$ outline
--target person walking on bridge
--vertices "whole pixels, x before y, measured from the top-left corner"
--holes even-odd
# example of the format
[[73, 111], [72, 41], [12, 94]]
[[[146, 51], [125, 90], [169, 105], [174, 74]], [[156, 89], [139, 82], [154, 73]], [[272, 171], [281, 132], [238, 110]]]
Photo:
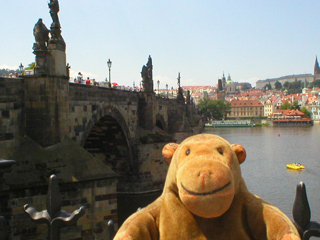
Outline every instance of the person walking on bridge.
[[82, 72], [79, 72], [77, 78], [77, 82], [81, 84], [83, 83], [83, 77], [81, 73]]

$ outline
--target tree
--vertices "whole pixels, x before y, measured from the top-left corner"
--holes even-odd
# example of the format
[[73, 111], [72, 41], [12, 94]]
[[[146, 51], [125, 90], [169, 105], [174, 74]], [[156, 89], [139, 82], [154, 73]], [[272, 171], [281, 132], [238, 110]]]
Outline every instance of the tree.
[[293, 108], [293, 105], [288, 101], [286, 101], [286, 102], [282, 104], [280, 108], [281, 110], [285, 110], [289, 109], [289, 110]]
[[33, 62], [27, 65], [29, 66], [24, 69], [26, 70], [30, 70], [34, 69], [35, 65], [35, 62]]
[[284, 89], [285, 88], [288, 89], [290, 83], [287, 81], [283, 84]]
[[276, 88], [277, 90], [282, 89], [282, 85], [281, 82], [277, 81], [276, 81], [274, 85], [275, 86], [275, 90]]
[[309, 88], [318, 87], [320, 87], [320, 80], [314, 80], [314, 81], [310, 83]]
[[252, 85], [249, 83], [243, 83], [241, 87], [241, 90], [247, 90], [252, 88]]
[[294, 108], [292, 109], [299, 110], [300, 110], [300, 106], [297, 100], [296, 99], [293, 103], [292, 107]]
[[306, 107], [302, 107], [301, 112], [303, 112], [304, 113], [306, 118], [310, 118], [311, 117], [311, 113]]
[[221, 120], [222, 118], [226, 116], [226, 114], [230, 112], [231, 108], [229, 103], [222, 100], [211, 100], [208, 98], [204, 98], [200, 100], [198, 105], [199, 107], [199, 109], [202, 115], [202, 117], [206, 118], [207, 121], [211, 119], [217, 119]]
[[266, 84], [264, 87], [265, 91], [273, 89], [272, 88], [272, 87], [270, 83]]

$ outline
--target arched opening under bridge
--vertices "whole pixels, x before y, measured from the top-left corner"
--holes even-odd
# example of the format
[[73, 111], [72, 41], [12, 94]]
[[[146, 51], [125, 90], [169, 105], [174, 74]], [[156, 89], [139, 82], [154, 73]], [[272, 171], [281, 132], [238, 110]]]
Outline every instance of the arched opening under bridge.
[[93, 126], [88, 136], [85, 141], [84, 148], [108, 166], [114, 171], [121, 176], [121, 181], [125, 181], [129, 180], [132, 176], [132, 171], [130, 161], [130, 149], [129, 145], [128, 140], [125, 135], [122, 128], [115, 118], [111, 116], [104, 116], [97, 121]]

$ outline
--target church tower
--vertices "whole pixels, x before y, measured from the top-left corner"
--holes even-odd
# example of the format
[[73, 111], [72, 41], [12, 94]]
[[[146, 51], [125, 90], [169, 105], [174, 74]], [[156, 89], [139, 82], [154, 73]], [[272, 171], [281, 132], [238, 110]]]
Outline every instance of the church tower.
[[314, 80], [319, 79], [320, 79], [320, 71], [319, 64], [317, 59], [317, 55], [316, 58], [314, 68]]
[[225, 89], [226, 85], [226, 79], [223, 71], [222, 84], [222, 88]]
[[320, 75], [320, 71], [319, 64], [317, 59], [317, 55], [316, 57], [314, 69], [314, 75]]

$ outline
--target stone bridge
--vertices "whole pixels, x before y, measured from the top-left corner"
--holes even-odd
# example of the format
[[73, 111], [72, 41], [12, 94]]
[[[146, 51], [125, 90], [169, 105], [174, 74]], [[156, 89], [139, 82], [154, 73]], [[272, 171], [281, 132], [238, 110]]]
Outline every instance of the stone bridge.
[[62, 207], [68, 209], [83, 206], [88, 210], [73, 231], [62, 232], [62, 239], [83, 239], [89, 235], [101, 240], [107, 233], [107, 221], [112, 220], [118, 225], [133, 211], [126, 208], [134, 209], [147, 203], [138, 202], [139, 206], [127, 204], [126, 195], [161, 191], [168, 167], [161, 154], [162, 147], [168, 142], [180, 142], [183, 138], [201, 131], [203, 126], [191, 102], [185, 101], [180, 90], [176, 99], [159, 98], [153, 91], [134, 92], [117, 89], [72, 83], [65, 76], [46, 76], [32, 75], [15, 78], [0, 78], [0, 158], [13, 160], [17, 162], [10, 173], [6, 173], [0, 181], [0, 214], [11, 220], [9, 225], [17, 227], [10, 229], [10, 237], [26, 237], [26, 239], [45, 238], [46, 233], [41, 225], [37, 226], [33, 222], [28, 222], [21, 206], [31, 203], [37, 210], [45, 209], [47, 183], [51, 174], [56, 174], [59, 179], [63, 198]]
[[[143, 178], [158, 182], [163, 181], [165, 174], [165, 168], [161, 171], [157, 165], [162, 164], [161, 149], [166, 142], [175, 141], [197, 132], [202, 128], [192, 103], [184, 101], [184, 96], [180, 99], [171, 99], [159, 97], [152, 91], [131, 91], [73, 83], [70, 83], [66, 77], [48, 76], [35, 76], [31, 75], [18, 78], [0, 78], [1, 89], [0, 104], [1, 121], [0, 144], [0, 157], [7, 158], [19, 146], [21, 137], [27, 136], [44, 148], [60, 143], [64, 136], [72, 139], [122, 177], [125, 182]], [[153, 164], [144, 163], [148, 158]]]

